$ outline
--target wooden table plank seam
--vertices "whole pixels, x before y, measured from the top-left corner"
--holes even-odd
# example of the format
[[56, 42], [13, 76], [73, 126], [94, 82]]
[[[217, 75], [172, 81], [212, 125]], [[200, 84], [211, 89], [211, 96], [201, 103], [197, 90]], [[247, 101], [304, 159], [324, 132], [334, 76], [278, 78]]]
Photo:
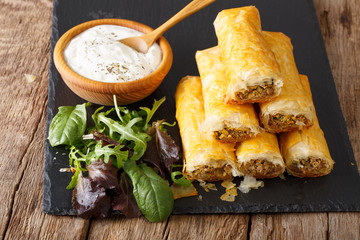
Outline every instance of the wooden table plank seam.
[[326, 235], [326, 239], [329, 240], [329, 236], [330, 238], [329, 234], [329, 230], [330, 226], [329, 221], [329, 213], [326, 213], [327, 219], [327, 224]]
[[252, 224], [252, 216], [255, 214], [248, 214], [249, 219], [248, 221], [248, 225], [246, 237], [247, 240], [251, 240], [251, 236]]
[[87, 240], [89, 239], [91, 224], [92, 224], [92, 220], [91, 219], [88, 221], [88, 225], [85, 237], [84, 239]]
[[168, 240], [169, 234], [167, 231], [169, 224], [170, 218], [172, 217], [170, 217], [166, 220], [166, 224], [163, 231], [162, 238], [164, 240]]

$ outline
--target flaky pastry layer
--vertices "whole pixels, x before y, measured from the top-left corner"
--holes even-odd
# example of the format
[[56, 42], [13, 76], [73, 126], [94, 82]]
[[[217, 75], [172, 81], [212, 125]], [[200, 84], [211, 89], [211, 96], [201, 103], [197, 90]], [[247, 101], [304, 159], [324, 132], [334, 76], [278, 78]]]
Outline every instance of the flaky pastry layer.
[[204, 101], [205, 121], [204, 120], [203, 130], [209, 135], [219, 141], [228, 142], [239, 142], [254, 136], [259, 132], [259, 125], [257, 117], [253, 107], [251, 104], [234, 105], [226, 104], [223, 100], [226, 90], [225, 67], [221, 61], [218, 46], [201, 51], [197, 51], [196, 56], [196, 60], [201, 78]]
[[192, 76], [186, 76], [179, 83], [175, 94], [176, 108], [176, 118], [178, 122], [184, 153], [184, 163], [183, 174], [187, 176], [190, 179], [194, 180], [215, 181], [229, 178], [234, 173], [237, 171], [235, 164], [236, 162], [236, 158], [234, 152], [234, 144], [230, 144], [220, 143], [215, 140], [206, 138], [201, 132], [201, 126], [204, 121], [204, 113], [202, 89], [200, 77]]
[[[295, 131], [286, 133], [283, 133], [279, 135], [281, 151], [285, 161], [287, 172], [298, 177], [319, 177], [330, 173], [335, 162], [332, 160], [324, 134], [320, 127], [315, 111], [315, 107], [313, 106], [313, 113], [315, 116], [314, 123], [312, 126]], [[304, 75], [300, 75], [301, 82], [309, 99], [313, 105], [310, 85], [307, 76]]]
[[268, 102], [260, 103], [260, 120], [266, 131], [276, 133], [298, 129], [312, 125], [314, 120], [313, 107], [312, 103], [307, 96], [302, 86], [297, 68], [295, 62], [293, 54], [293, 49], [290, 38], [282, 33], [274, 32], [268, 32], [264, 31], [263, 35], [266, 41], [275, 55], [280, 67], [283, 80], [283, 86], [280, 94], [274, 99]]
[[274, 55], [264, 38], [262, 34], [259, 11], [253, 6], [237, 8], [224, 10], [219, 13], [215, 19], [214, 24], [222, 59], [226, 68], [226, 78], [228, 81], [225, 100], [229, 103], [238, 104], [248, 102], [261, 102], [271, 100], [280, 93], [282, 85], [282, 80], [279, 67]]
[[236, 154], [240, 171], [244, 175], [250, 175], [256, 178], [270, 178], [277, 177], [285, 171], [285, 165], [279, 148], [278, 141], [276, 135], [266, 132], [262, 132], [255, 137], [248, 140], [242, 142], [238, 144], [236, 150]]

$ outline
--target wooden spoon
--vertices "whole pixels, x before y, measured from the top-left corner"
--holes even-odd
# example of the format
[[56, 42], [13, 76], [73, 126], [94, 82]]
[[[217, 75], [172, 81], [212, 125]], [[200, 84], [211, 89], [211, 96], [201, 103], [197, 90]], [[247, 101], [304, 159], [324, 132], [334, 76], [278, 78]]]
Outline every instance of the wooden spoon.
[[163, 24], [153, 31], [147, 34], [140, 36], [127, 38], [120, 40], [120, 42], [142, 53], [147, 53], [149, 49], [155, 41], [163, 35], [163, 33], [185, 18], [202, 9], [203, 8], [216, 1], [217, 0], [194, 0], [186, 6], [175, 15]]

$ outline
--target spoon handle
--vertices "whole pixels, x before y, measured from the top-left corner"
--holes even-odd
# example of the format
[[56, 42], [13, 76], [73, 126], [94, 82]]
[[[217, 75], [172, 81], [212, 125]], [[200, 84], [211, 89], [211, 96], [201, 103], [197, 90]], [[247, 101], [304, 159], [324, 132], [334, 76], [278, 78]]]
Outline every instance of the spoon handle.
[[[158, 39], [165, 32], [179, 22], [189, 16], [207, 6], [212, 3], [216, 1], [217, 0], [193, 0], [181, 10], [167, 21], [152, 32], [151, 35], [153, 35], [154, 43], [156, 39]], [[152, 42], [150, 45], [154, 44]]]

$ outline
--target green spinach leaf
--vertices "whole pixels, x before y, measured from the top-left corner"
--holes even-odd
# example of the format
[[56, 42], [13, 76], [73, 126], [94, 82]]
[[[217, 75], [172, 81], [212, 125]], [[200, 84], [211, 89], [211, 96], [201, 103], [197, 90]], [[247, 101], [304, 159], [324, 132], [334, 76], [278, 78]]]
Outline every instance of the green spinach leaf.
[[173, 194], [167, 182], [159, 176], [149, 167], [144, 164], [136, 165], [136, 162], [132, 160], [125, 161], [123, 166], [124, 170], [131, 180], [133, 185], [133, 192], [137, 203], [141, 211], [147, 219], [151, 222], [158, 222], [163, 221], [168, 218], [172, 211], [174, 202]]
[[64, 106], [60, 107], [58, 112], [53, 119], [50, 125], [49, 134], [48, 138], [51, 146], [66, 145], [74, 145], [81, 140], [82, 136], [86, 129], [86, 123], [87, 119], [86, 114], [86, 107], [90, 105], [90, 103], [84, 103], [84, 104], [73, 106]]

